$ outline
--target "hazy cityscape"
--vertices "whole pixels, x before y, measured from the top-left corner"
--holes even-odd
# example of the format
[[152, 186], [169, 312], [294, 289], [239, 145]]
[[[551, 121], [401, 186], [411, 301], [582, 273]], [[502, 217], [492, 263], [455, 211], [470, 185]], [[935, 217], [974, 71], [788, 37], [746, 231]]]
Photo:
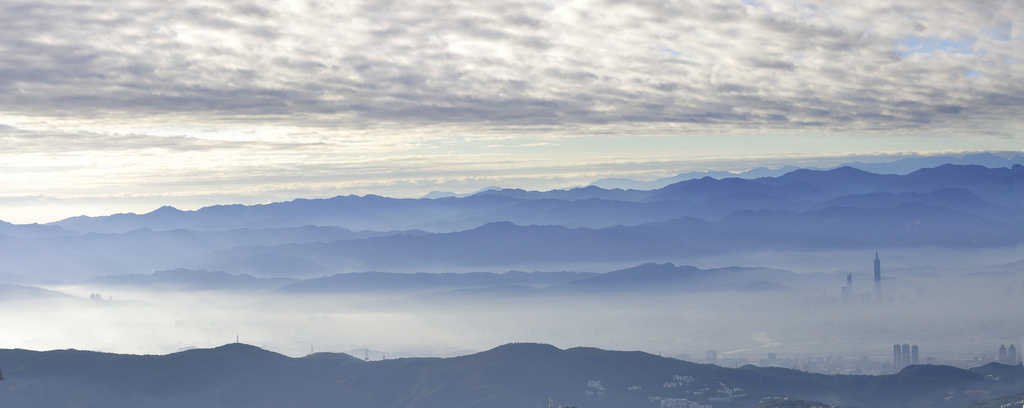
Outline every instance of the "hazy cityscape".
[[604, 0], [544, 1], [368, 0], [99, 1], [5, 0], [0, 5], [0, 328], [0, 408], [124, 407], [563, 408], [1003, 408], [1024, 406], [1024, 149], [1023, 9], [1017, 0], [796, 1], [784, 0]]
[[[1020, 367], [1019, 303], [1024, 296], [1024, 271], [1018, 254], [1019, 230], [1004, 224], [1017, 218], [1006, 208], [1017, 204], [1006, 183], [1016, 183], [1024, 166], [988, 167], [966, 164], [923, 168], [905, 175], [872, 173], [850, 167], [794, 171], [761, 178], [692, 178], [650, 191], [590, 187], [542, 192], [511, 189], [487, 190], [470, 196], [411, 199], [351, 196], [247, 206], [220, 206], [185, 212], [167, 206], [150, 213], [71, 218], [50, 224], [3, 224], [7, 244], [0, 249], [3, 303], [9, 311], [0, 322], [17, 330], [3, 333], [5, 350], [90, 350], [120, 355], [183, 355], [242, 343], [301, 360], [339, 354], [363, 363], [476, 359], [517, 343], [545, 344], [573, 353], [578, 347], [641, 352], [681, 364], [700, 363], [736, 370], [773, 369], [840, 377], [914, 375], [923, 367], [963, 370], [983, 382], [973, 385], [948, 385], [942, 400], [954, 405], [1005, 394], [1017, 376], [998, 367]], [[688, 374], [693, 368], [675, 367], [678, 376], [696, 381], [669, 381], [647, 402], [667, 406], [748, 406], [772, 401], [773, 391], [725, 373]], [[638, 399], [644, 386], [620, 395], [601, 385], [567, 397]], [[33, 371], [15, 360], [0, 360], [6, 382]], [[976, 155], [968, 160], [1024, 161], [1021, 156]], [[358, 231], [340, 227], [350, 222], [380, 225]], [[805, 390], [791, 395], [823, 396], [822, 391]], [[909, 391], [908, 397], [931, 401], [928, 396]], [[707, 388], [710, 377], [725, 385]], [[853, 394], [861, 385], [840, 386]]]
[[[247, 206], [215, 206], [187, 212], [165, 206], [150, 213], [71, 218], [48, 224], [2, 224], [6, 245], [0, 248], [2, 302], [10, 312], [2, 316], [4, 350], [82, 350], [129, 355], [180, 356], [248, 344], [300, 362], [328, 354], [374, 365], [441, 357], [452, 364], [504, 353], [543, 353], [545, 349], [506, 349], [507, 345], [530, 343], [577, 353], [578, 347], [641, 352], [683, 365], [670, 375], [698, 380], [668, 380], [647, 402], [664, 406], [748, 406], [772, 403], [778, 390], [792, 389], [791, 395], [860, 403], [857, 384], [836, 385], [852, 396], [840, 398], [789, 377], [802, 373], [844, 377], [933, 376], [937, 382], [963, 376], [945, 388], [941, 399], [954, 406], [1012, 391], [1020, 364], [1019, 304], [1024, 296], [1024, 271], [1018, 253], [1020, 238], [1010, 186], [1020, 185], [1023, 157], [982, 154], [962, 159], [1002, 162], [1012, 167], [949, 164], [902, 174], [878, 174], [850, 167], [795, 170], [776, 176], [753, 178], [691, 178], [653, 190], [582, 188], [542, 192], [511, 189], [486, 190], [470, 196], [411, 199], [351, 196]], [[619, 384], [605, 375], [583, 392], [564, 387], [565, 398], [640, 398], [648, 379], [615, 391], [600, 384]], [[769, 389], [729, 372], [704, 372], [703, 364], [741, 371], [762, 369], [782, 382]], [[36, 367], [10, 356], [0, 361], [4, 379], [15, 386]], [[902, 392], [923, 402], [936, 399], [919, 390]], [[577, 363], [557, 367], [596, 377]], [[921, 371], [923, 367], [963, 370], [959, 374]], [[872, 403], [896, 407], [905, 403], [881, 399]], [[641, 375], [645, 369], [613, 374]], [[342, 227], [360, 222], [360, 231]]]

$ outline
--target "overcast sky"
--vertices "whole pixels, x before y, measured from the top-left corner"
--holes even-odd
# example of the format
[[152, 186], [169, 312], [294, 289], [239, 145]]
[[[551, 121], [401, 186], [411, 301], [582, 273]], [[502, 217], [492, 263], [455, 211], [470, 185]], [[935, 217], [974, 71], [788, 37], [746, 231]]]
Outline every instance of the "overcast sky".
[[778, 1], [566, 1], [562, 2], [356, 1], [90, 1], [4, 0], [0, 12], [0, 219], [13, 222], [47, 222], [73, 215], [149, 211], [165, 203], [185, 209], [220, 203], [254, 203], [366, 193], [416, 198], [432, 190], [467, 192], [491, 185], [545, 190], [586, 184], [606, 176], [652, 180], [691, 170], [744, 170], [761, 165], [836, 164], [861, 158], [985, 150], [1020, 151], [1024, 124], [1024, 29], [1024, 9], [1017, 0], [943, 0], [782, 2]]

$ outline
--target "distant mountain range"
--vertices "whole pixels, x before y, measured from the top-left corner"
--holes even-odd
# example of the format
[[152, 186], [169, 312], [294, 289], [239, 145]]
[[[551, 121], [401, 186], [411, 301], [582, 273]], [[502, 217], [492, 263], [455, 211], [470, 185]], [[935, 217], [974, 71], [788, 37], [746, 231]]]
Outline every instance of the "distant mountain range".
[[348, 407], [405, 408], [461, 407], [516, 408], [558, 406], [599, 407], [634, 407], [663, 406], [662, 400], [681, 407], [686, 401], [718, 407], [751, 407], [769, 398], [788, 397], [821, 401], [845, 406], [896, 407], [962, 407], [985, 396], [994, 397], [1016, 393], [1024, 386], [1024, 368], [994, 363], [970, 370], [928, 365], [909, 366], [897, 374], [881, 376], [810, 374], [783, 368], [726, 367], [693, 363], [639, 352], [608, 351], [591, 348], [559, 349], [545, 344], [510, 344], [472, 355], [450, 358], [412, 358], [366, 362], [345, 354], [319, 353], [295, 359], [244, 344], [230, 344], [212, 349], [195, 349], [162, 356], [123, 355], [73, 350], [46, 351], [0, 350], [0, 362], [5, 380], [0, 383], [0, 406], [16, 408], [89, 406], [116, 407]]
[[[525, 293], [522, 288], [533, 288], [536, 295], [562, 296], [567, 294], [600, 295], [615, 293], [638, 293], [668, 291], [673, 293], [786, 289], [786, 284], [799, 285], [813, 283], [821, 279], [837, 279], [819, 274], [799, 274], [779, 269], [740, 267], [701, 269], [691, 266], [676, 266], [670, 263], [660, 264], [651, 263], [601, 274], [592, 272], [528, 272], [512, 271], [503, 273], [479, 272], [457, 273], [392, 273], [378, 272], [344, 273], [310, 279], [276, 278], [257, 278], [250, 275], [233, 275], [225, 272], [181, 269], [159, 271], [149, 274], [111, 275], [90, 278], [76, 284], [108, 288], [131, 287], [153, 291], [250, 291], [273, 292], [280, 294], [315, 294], [380, 293], [403, 294], [449, 293], [461, 290], [463, 295], [485, 290], [491, 294], [503, 292], [513, 294]], [[0, 292], [10, 295], [22, 290], [27, 294], [50, 295], [58, 293], [24, 286], [0, 284]]]
[[76, 217], [45, 225], [0, 224], [0, 275], [67, 280], [114, 274], [139, 274], [178, 268], [217, 270], [260, 277], [313, 277], [345, 272], [382, 271], [550, 269], [567, 270], [581, 264], [640, 263], [766, 250], [863, 250], [886, 248], [1011, 248], [1023, 241], [1024, 165], [1005, 168], [947, 164], [902, 175], [872, 173], [850, 167], [827, 170], [798, 169], [777, 177], [716, 179], [708, 177], [678, 182], [656, 190], [624, 190], [593, 187], [554, 191], [488, 190], [464, 198], [396, 199], [374, 196], [350, 196], [249, 206], [215, 206], [187, 212], [167, 207], [145, 214], [119, 214], [103, 217]]
[[[592, 262], [619, 263], [639, 263], [654, 259], [666, 259], [757, 250], [836, 250], [912, 247], [960, 248], [1011, 247], [1024, 238], [1019, 227], [937, 206], [908, 203], [893, 207], [871, 208], [836, 207], [798, 213], [779, 210], [738, 211], [716, 221], [687, 217], [656, 223], [595, 229], [537, 225], [521, 226], [506, 222], [499, 222], [460, 232], [415, 236], [399, 235], [363, 240], [351, 240], [321, 243], [239, 248], [213, 254], [207, 258], [211, 268], [242, 272], [247, 270], [236, 263], [256, 256], [298, 260], [314, 260], [325, 270], [414, 270], [417, 266], [487, 268], [526, 268], [540, 264], [568, 264]], [[216, 259], [229, 260], [217, 264]]]
[[[919, 157], [910, 157], [891, 162], [865, 163], [855, 161], [843, 164], [837, 167], [849, 167], [874, 173], [883, 174], [907, 174], [920, 169], [936, 167], [945, 164], [972, 165], [978, 165], [991, 168], [1010, 167], [1017, 165], [1024, 165], [1024, 156], [1016, 155], [1009, 158], [990, 153], [978, 153], [974, 154], [952, 156], [946, 155]], [[640, 181], [621, 178], [608, 178], [595, 181], [589, 185], [609, 189], [626, 189], [649, 190], [658, 189], [682, 181], [710, 177], [718, 179], [727, 178], [735, 178], [752, 179], [779, 176], [801, 168], [793, 166], [784, 166], [777, 169], [770, 169], [762, 167], [738, 173], [719, 171], [691, 172], [652, 181]], [[829, 170], [824, 168], [804, 167], [810, 170]]]
[[[842, 283], [846, 272], [822, 273], [796, 273], [786, 270], [761, 267], [731, 267], [703, 269], [687, 265], [649, 263], [604, 273], [584, 272], [519, 272], [416, 273], [374, 272], [344, 273], [306, 279], [286, 278], [259, 278], [244, 274], [239, 275], [216, 271], [180, 269], [159, 271], [147, 274], [105, 275], [66, 284], [49, 283], [50, 291], [27, 285], [0, 284], [0, 299], [7, 301], [48, 300], [56, 299], [77, 300], [82, 299], [59, 292], [65, 286], [95, 288], [102, 291], [137, 290], [152, 292], [227, 291], [236, 292], [250, 292], [267, 296], [371, 294], [386, 295], [392, 300], [419, 296], [427, 300], [494, 300], [499, 298], [549, 300], [570, 296], [589, 297], [595, 299], [610, 295], [670, 297], [689, 294], [734, 292], [738, 293], [773, 292], [781, 295], [811, 288], [834, 288]], [[965, 274], [959, 282], [983, 285], [1005, 285], [1024, 274], [1008, 265], [994, 271]], [[857, 281], [869, 281], [871, 277], [869, 272], [854, 274]], [[914, 280], [911, 275], [904, 280]]]
[[[419, 199], [394, 199], [376, 196], [341, 196], [329, 199], [304, 200], [249, 206], [236, 205], [207, 207], [196, 211], [181, 211], [167, 206], [144, 215], [120, 214], [102, 217], [75, 217], [49, 224], [51, 230], [41, 226], [22, 226], [16, 231], [9, 226], [1, 233], [17, 236], [64, 236], [69, 230], [81, 233], [120, 233], [146, 228], [158, 231], [181, 229], [204, 231], [258, 230], [307, 226], [337, 227], [357, 231], [400, 231], [420, 229], [433, 232], [447, 232], [463, 230], [492, 222], [508, 221], [520, 225], [556, 225], [597, 228], [618, 225], [633, 225], [688, 216], [707, 218], [725, 215], [717, 208], [728, 203], [736, 210], [764, 208], [762, 202], [751, 198], [770, 198], [794, 211], [807, 210], [805, 205], [840, 199], [871, 199], [861, 195], [914, 193], [926, 195], [952, 189], [965, 204], [947, 197], [945, 203], [968, 206], [988, 203], [997, 207], [980, 208], [976, 211], [1009, 210], [1020, 204], [1013, 193], [1022, 188], [1019, 182], [1024, 175], [1024, 166], [1009, 168], [987, 168], [980, 166], [944, 165], [903, 175], [877, 174], [846, 167], [826, 171], [799, 169], [780, 176], [754, 179], [729, 178], [717, 179], [709, 177], [684, 181], [654, 190], [611, 190], [593, 187], [541, 192], [512, 189], [488, 190], [463, 198]], [[915, 196], [904, 196], [905, 201]]]
[[36, 300], [65, 299], [73, 299], [72, 296], [60, 292], [29, 286], [6, 284], [0, 283], [0, 297], [6, 301], [23, 302], [21, 301]]
[[130, 286], [152, 290], [183, 291], [245, 290], [270, 291], [298, 281], [290, 278], [258, 278], [248, 275], [234, 275], [219, 271], [209, 272], [201, 270], [180, 269], [157, 271], [149, 275], [137, 274], [97, 276], [84, 281], [85, 284], [109, 287]]
[[363, 273], [343, 273], [320, 278], [308, 279], [280, 287], [276, 292], [283, 293], [332, 293], [425, 292], [446, 291], [462, 289], [476, 289], [511, 286], [546, 287], [591, 277], [598, 274], [583, 272], [508, 272], [500, 274], [485, 272], [453, 273], [396, 273], [367, 272]]

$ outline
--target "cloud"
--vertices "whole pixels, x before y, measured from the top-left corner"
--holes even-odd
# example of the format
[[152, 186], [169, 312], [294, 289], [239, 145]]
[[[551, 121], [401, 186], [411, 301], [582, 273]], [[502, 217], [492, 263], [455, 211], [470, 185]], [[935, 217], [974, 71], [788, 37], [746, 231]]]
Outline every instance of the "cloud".
[[[1007, 58], [1021, 59], [1020, 39], [1007, 34], [1022, 12], [1008, 1], [911, 1], [896, 6], [883, 2], [813, 5], [784, 2], [617, 2], [585, 1], [553, 5], [537, 2], [503, 2], [482, 6], [455, 1], [428, 1], [317, 3], [293, 2], [135, 2], [130, 4], [41, 2], [4, 2], [0, 32], [0, 109], [34, 115], [141, 115], [186, 114], [199, 120], [217, 116], [244, 117], [253, 120], [285, 116], [333, 118], [356, 124], [454, 122], [516, 125], [591, 124], [626, 122], [675, 122], [737, 126], [802, 127], [808, 124], [841, 128], [910, 127], [967, 120], [974, 113], [1008, 112], [1021, 106], [992, 105], [994, 100], [1014, 101], [1021, 92]], [[935, 107], [939, 105], [960, 105], [956, 114]], [[1004, 113], [996, 119], [1017, 120]]]

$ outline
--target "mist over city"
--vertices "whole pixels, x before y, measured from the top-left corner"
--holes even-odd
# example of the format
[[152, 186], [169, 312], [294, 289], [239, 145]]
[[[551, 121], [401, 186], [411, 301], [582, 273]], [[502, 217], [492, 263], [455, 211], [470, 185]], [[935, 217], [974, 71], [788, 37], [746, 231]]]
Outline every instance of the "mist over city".
[[[353, 282], [326, 289], [299, 280], [218, 282], [208, 273], [161, 272], [123, 283], [114, 278], [71, 283], [51, 283], [38, 286], [70, 295], [33, 299], [25, 296], [6, 301], [5, 325], [20, 329], [4, 336], [10, 347], [46, 350], [72, 348], [134, 354], [166, 354], [195, 347], [208, 348], [239, 340], [299, 358], [313, 351], [351, 352], [372, 350], [375, 357], [450, 356], [479, 352], [509, 342], [540, 342], [565, 348], [582, 345], [614, 350], [638, 350], [695, 361], [705, 361], [705, 350], [716, 350], [724, 366], [755, 364], [770, 353], [789, 358], [836, 356], [856, 360], [868, 355], [877, 365], [876, 372], [891, 372], [891, 344], [912, 342], [922, 348], [924, 356], [967, 367], [984, 365], [1000, 344], [1020, 344], [1021, 333], [1015, 324], [1023, 283], [1015, 266], [888, 266], [901, 256], [883, 252], [883, 301], [876, 302], [871, 271], [872, 252], [864, 251], [860, 267], [800, 273], [765, 268], [749, 271], [727, 268], [707, 269], [723, 277], [664, 283], [611, 283], [587, 289], [582, 283], [601, 274], [637, 272], [659, 266], [669, 280], [675, 275], [695, 272], [651, 263], [618, 271], [582, 272], [546, 279], [525, 277], [516, 282], [448, 282], [438, 285], [394, 282], [392, 287], [362, 287]], [[844, 299], [842, 292], [847, 270], [852, 275], [854, 295]], [[165, 275], [169, 280], [147, 283], [146, 277]], [[978, 259], [992, 259], [991, 251]], [[960, 257], [980, 255], [957, 252]]]
[[[507, 351], [508, 345], [535, 344], [571, 352], [581, 347], [620, 352], [640, 352], [672, 361], [734, 369], [779, 368], [833, 378], [908, 375], [919, 367], [949, 367], [989, 381], [1005, 367], [1019, 367], [1019, 305], [1024, 296], [1024, 266], [1020, 253], [1019, 202], [1024, 156], [989, 152], [941, 158], [952, 163], [905, 172], [906, 167], [930, 163], [917, 158], [874, 164], [852, 163], [834, 168], [762, 170], [718, 178], [698, 174], [662, 181], [663, 187], [646, 190], [590, 186], [556, 190], [486, 189], [471, 195], [440, 193], [417, 199], [352, 195], [255, 205], [224, 205], [185, 211], [166, 206], [150, 212], [74, 217], [47, 224], [1, 224], [4, 242], [1, 252], [4, 348], [16, 351], [85, 350], [120, 356], [184, 356], [205, 350], [220, 352], [264, 350], [307, 364], [329, 354], [363, 362], [453, 361]], [[778, 403], [770, 386], [751, 399], [743, 387], [723, 387], [717, 396], [705, 396], [691, 375], [673, 374], [672, 393], [649, 397], [671, 404], [749, 406]], [[823, 399], [837, 403], [906, 404], [897, 399], [863, 400], [859, 385], [838, 385], [846, 397], [800, 384], [791, 396]], [[941, 399], [954, 406], [1014, 390], [1013, 373], [985, 394], [960, 381]], [[603, 383], [588, 380], [586, 394], [559, 387], [566, 399], [586, 402], [635, 401], [628, 393], [606, 401]], [[8, 375], [36, 375], [24, 356], [2, 362]], [[939, 396], [909, 392], [915, 404], [935, 402]], [[516, 351], [517, 359], [533, 358], [529, 348]], [[712, 375], [720, 385], [735, 374]], [[186, 386], [173, 381], [156, 389]], [[92, 391], [71, 386], [69, 394]], [[436, 405], [460, 399], [449, 395]], [[111, 379], [128, 374], [114, 369]]]
[[445, 0], [360, 0], [334, 3], [300, 0], [78, 2], [0, 1], [0, 367], [0, 407], [314, 407], [689, 408], [916, 407], [978, 408], [1024, 406], [1024, 308], [1024, 155], [1023, 8], [1012, 0], [811, 1], [765, 0], [547, 2], [504, 0], [482, 4]]
[[[772, 177], [681, 180], [656, 190], [628, 190], [591, 187], [552, 191], [488, 190], [466, 197], [399, 199], [371, 196], [292, 201], [261, 206], [220, 206], [191, 211], [162, 208], [150, 213], [71, 218], [47, 225], [6, 225], [3, 264], [7, 286], [5, 325], [24, 328], [4, 335], [9, 347], [36, 349], [77, 348], [118, 353], [165, 354], [192, 348], [210, 348], [238, 339], [298, 358], [315, 350], [425, 357], [469, 354], [512, 342], [538, 342], [564, 347], [583, 345], [616, 350], [637, 350], [702, 362], [713, 349], [724, 364], [743, 365], [772, 355], [798, 358], [835, 356], [889, 363], [892, 343], [914, 342], [930, 358], [964, 366], [983, 365], [1001, 343], [1019, 344], [1022, 335], [1014, 322], [1024, 290], [1013, 210], [1018, 168], [987, 168], [976, 165], [946, 165], [905, 174], [881, 175], [850, 167], [795, 171]], [[985, 154], [973, 160], [1022, 160]], [[877, 367], [874, 372], [895, 371], [902, 367]]]

